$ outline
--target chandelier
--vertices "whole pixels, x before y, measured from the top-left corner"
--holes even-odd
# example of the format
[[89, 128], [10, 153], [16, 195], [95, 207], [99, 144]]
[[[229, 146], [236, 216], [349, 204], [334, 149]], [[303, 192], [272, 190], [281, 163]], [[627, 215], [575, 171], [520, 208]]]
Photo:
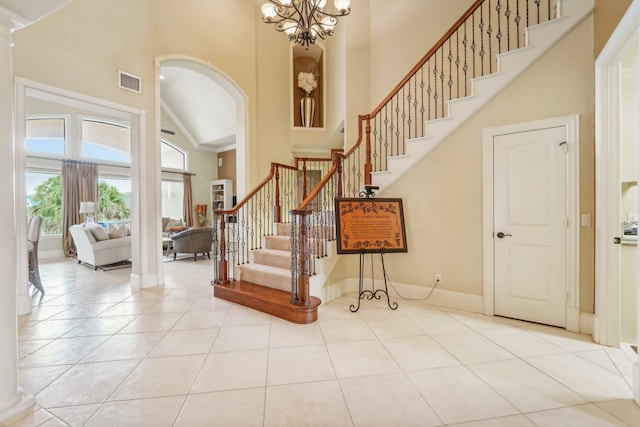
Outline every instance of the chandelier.
[[324, 10], [327, 0], [269, 0], [261, 6], [264, 23], [274, 23], [276, 31], [285, 32], [288, 36], [289, 40], [300, 44], [306, 48], [315, 43], [317, 37], [324, 39], [329, 36], [333, 35], [333, 30], [338, 21], [338, 17], [347, 16], [350, 12], [350, 6], [351, 0], [334, 0], [334, 6], [338, 13], [330, 13]]

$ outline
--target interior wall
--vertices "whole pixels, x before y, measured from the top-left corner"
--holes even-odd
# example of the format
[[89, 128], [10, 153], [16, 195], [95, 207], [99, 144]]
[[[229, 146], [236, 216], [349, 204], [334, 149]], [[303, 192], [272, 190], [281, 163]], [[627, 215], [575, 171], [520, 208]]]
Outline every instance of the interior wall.
[[[378, 105], [395, 86], [446, 32], [461, 15], [473, 4], [475, 0], [442, 1], [438, 0], [408, 0], [398, 1], [370, 0], [370, 9], [371, 81], [371, 109]], [[363, 111], [359, 114], [365, 114], [370, 111]]]
[[634, 0], [595, 0], [594, 5], [594, 20], [595, 24], [594, 43], [594, 57], [597, 58], [624, 14]]
[[[401, 197], [403, 201], [408, 248], [407, 254], [388, 254], [385, 258], [386, 271], [393, 282], [431, 288], [435, 274], [442, 274], [442, 282], [439, 289], [474, 295], [483, 295], [482, 196], [482, 130], [486, 128], [578, 113], [580, 117], [580, 213], [594, 215], [594, 123], [593, 102], [594, 84], [593, 53], [593, 16], [589, 16], [577, 27], [414, 167], [378, 197]], [[594, 288], [594, 227], [582, 227], [580, 235], [580, 306], [582, 311], [593, 312]], [[344, 270], [347, 277], [357, 277], [357, 258], [343, 257], [340, 262], [349, 264]], [[567, 62], [572, 64], [571, 73], [565, 72]]]
[[229, 179], [233, 180], [233, 195], [237, 195], [236, 188], [236, 184], [237, 180], [236, 173], [236, 150], [228, 150], [217, 154], [217, 171], [218, 179]]
[[[153, 147], [157, 142], [155, 116], [155, 58], [166, 55], [183, 54], [212, 64], [232, 79], [251, 100], [256, 100], [256, 73], [255, 36], [256, 4], [251, 1], [228, 2], [223, 0], [200, 1], [188, 0], [177, 2], [170, 0], [139, 0], [133, 3], [126, 0], [85, 0], [70, 2], [55, 13], [28, 27], [14, 33], [14, 67], [16, 75], [35, 81], [140, 109], [146, 111], [146, 147]], [[117, 88], [118, 69], [142, 78], [142, 94]], [[248, 152], [256, 149], [257, 122], [255, 118], [249, 122]], [[247, 168], [249, 186], [256, 182], [257, 170], [250, 163]], [[248, 104], [249, 116], [255, 117], [256, 101]], [[148, 148], [147, 153], [150, 159], [157, 155]], [[222, 8], [226, 14], [218, 13]]]

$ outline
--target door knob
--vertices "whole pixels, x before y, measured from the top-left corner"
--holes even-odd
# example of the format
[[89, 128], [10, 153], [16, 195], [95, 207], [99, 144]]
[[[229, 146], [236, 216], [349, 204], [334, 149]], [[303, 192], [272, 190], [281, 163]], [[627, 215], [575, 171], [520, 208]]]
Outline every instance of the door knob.
[[502, 232], [498, 232], [497, 235], [497, 237], [501, 239], [505, 237], [509, 237], [513, 235], [509, 234], [506, 234]]

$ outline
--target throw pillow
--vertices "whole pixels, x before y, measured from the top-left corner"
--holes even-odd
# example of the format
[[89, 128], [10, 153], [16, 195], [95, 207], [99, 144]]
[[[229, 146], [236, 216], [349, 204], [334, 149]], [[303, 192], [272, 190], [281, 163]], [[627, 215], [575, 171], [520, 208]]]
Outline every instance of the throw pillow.
[[126, 226], [122, 225], [118, 227], [114, 226], [111, 224], [109, 224], [108, 234], [110, 239], [119, 238], [124, 238], [126, 235]]
[[187, 227], [182, 226], [180, 227], [170, 227], [168, 231], [174, 233], [183, 231], [187, 229]]
[[85, 224], [85, 228], [89, 229], [93, 235], [98, 241], [109, 240], [109, 236], [107, 232], [103, 227], [96, 223], [92, 222]]
[[181, 219], [170, 219], [168, 222], [167, 226], [167, 230], [170, 231], [171, 228], [179, 227], [183, 227], [185, 225], [182, 221]]

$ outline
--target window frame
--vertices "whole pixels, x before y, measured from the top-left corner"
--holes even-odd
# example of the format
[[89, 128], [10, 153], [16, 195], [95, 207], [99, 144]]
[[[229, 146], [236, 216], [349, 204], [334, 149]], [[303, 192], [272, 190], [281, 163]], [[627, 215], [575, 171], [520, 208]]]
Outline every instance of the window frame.
[[[162, 171], [177, 172], [188, 172], [189, 164], [189, 152], [183, 149], [176, 144], [165, 138], [161, 138], [160, 143], [169, 147], [182, 154], [184, 159], [183, 163], [184, 167], [182, 168], [177, 168], [165, 167], [162, 163], [162, 157], [161, 160], [161, 167]], [[161, 158], [162, 156], [162, 145], [161, 147]]]

